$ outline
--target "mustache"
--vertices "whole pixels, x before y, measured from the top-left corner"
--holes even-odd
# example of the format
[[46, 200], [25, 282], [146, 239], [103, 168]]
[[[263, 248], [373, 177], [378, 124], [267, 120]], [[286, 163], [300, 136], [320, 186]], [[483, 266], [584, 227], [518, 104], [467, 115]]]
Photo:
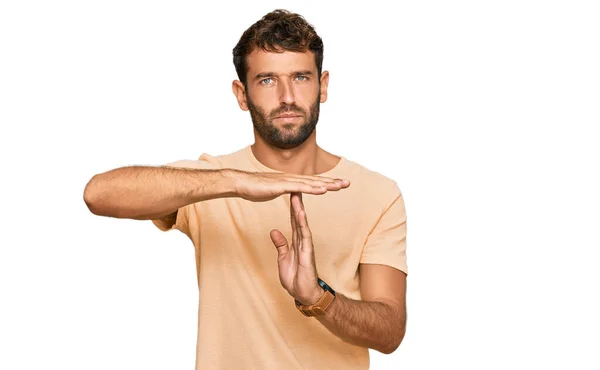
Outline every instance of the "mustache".
[[300, 108], [295, 105], [286, 105], [274, 110], [270, 113], [270, 118], [274, 118], [279, 115], [287, 113], [296, 113], [305, 116], [305, 114], [304, 110]]

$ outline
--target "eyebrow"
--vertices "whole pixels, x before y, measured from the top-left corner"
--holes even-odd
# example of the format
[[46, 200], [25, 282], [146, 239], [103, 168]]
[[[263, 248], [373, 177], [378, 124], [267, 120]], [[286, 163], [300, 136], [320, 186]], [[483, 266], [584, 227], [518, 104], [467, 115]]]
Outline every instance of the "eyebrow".
[[[277, 75], [273, 72], [263, 72], [258, 74], [255, 77], [255, 79], [259, 79], [273, 77]], [[314, 74], [310, 71], [308, 70], [303, 70], [299, 71], [295, 71], [290, 74], [296, 76], [301, 75], [310, 75]]]

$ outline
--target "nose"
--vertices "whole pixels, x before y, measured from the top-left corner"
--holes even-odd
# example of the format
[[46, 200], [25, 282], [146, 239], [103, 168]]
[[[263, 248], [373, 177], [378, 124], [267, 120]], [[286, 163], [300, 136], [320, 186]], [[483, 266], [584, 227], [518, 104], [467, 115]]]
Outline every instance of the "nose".
[[295, 101], [296, 101], [294, 92], [293, 85], [290, 81], [284, 80], [279, 84], [279, 97], [280, 103], [291, 104], [295, 103]]

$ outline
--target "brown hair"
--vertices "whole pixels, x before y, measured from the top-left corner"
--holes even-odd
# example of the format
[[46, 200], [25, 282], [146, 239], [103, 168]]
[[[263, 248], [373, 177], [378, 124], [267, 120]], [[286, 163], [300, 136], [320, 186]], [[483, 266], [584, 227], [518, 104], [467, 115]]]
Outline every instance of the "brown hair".
[[233, 50], [233, 61], [239, 80], [246, 86], [247, 81], [246, 77], [247, 69], [246, 57], [257, 47], [269, 52], [281, 52], [285, 51], [302, 52], [309, 50], [314, 52], [319, 78], [322, 72], [323, 50], [323, 43], [313, 27], [300, 15], [286, 10], [278, 9], [267, 14], [261, 19], [248, 28], [242, 35], [238, 43]]

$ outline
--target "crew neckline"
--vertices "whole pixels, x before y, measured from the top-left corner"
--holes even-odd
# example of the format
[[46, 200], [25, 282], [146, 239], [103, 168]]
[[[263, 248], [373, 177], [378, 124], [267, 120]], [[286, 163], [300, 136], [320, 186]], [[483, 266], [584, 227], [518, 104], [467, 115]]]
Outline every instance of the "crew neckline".
[[[283, 173], [283, 171], [276, 170], [269, 167], [265, 165], [257, 159], [251, 149], [251, 145], [248, 145], [245, 150], [249, 158], [253, 165], [261, 171], [268, 172], [274, 172]], [[347, 161], [345, 157], [339, 155], [340, 159], [337, 164], [330, 170], [323, 173], [317, 174], [312, 175], [316, 176], [335, 177], [331, 175], [333, 175], [340, 171], [341, 168], [345, 165]]]

